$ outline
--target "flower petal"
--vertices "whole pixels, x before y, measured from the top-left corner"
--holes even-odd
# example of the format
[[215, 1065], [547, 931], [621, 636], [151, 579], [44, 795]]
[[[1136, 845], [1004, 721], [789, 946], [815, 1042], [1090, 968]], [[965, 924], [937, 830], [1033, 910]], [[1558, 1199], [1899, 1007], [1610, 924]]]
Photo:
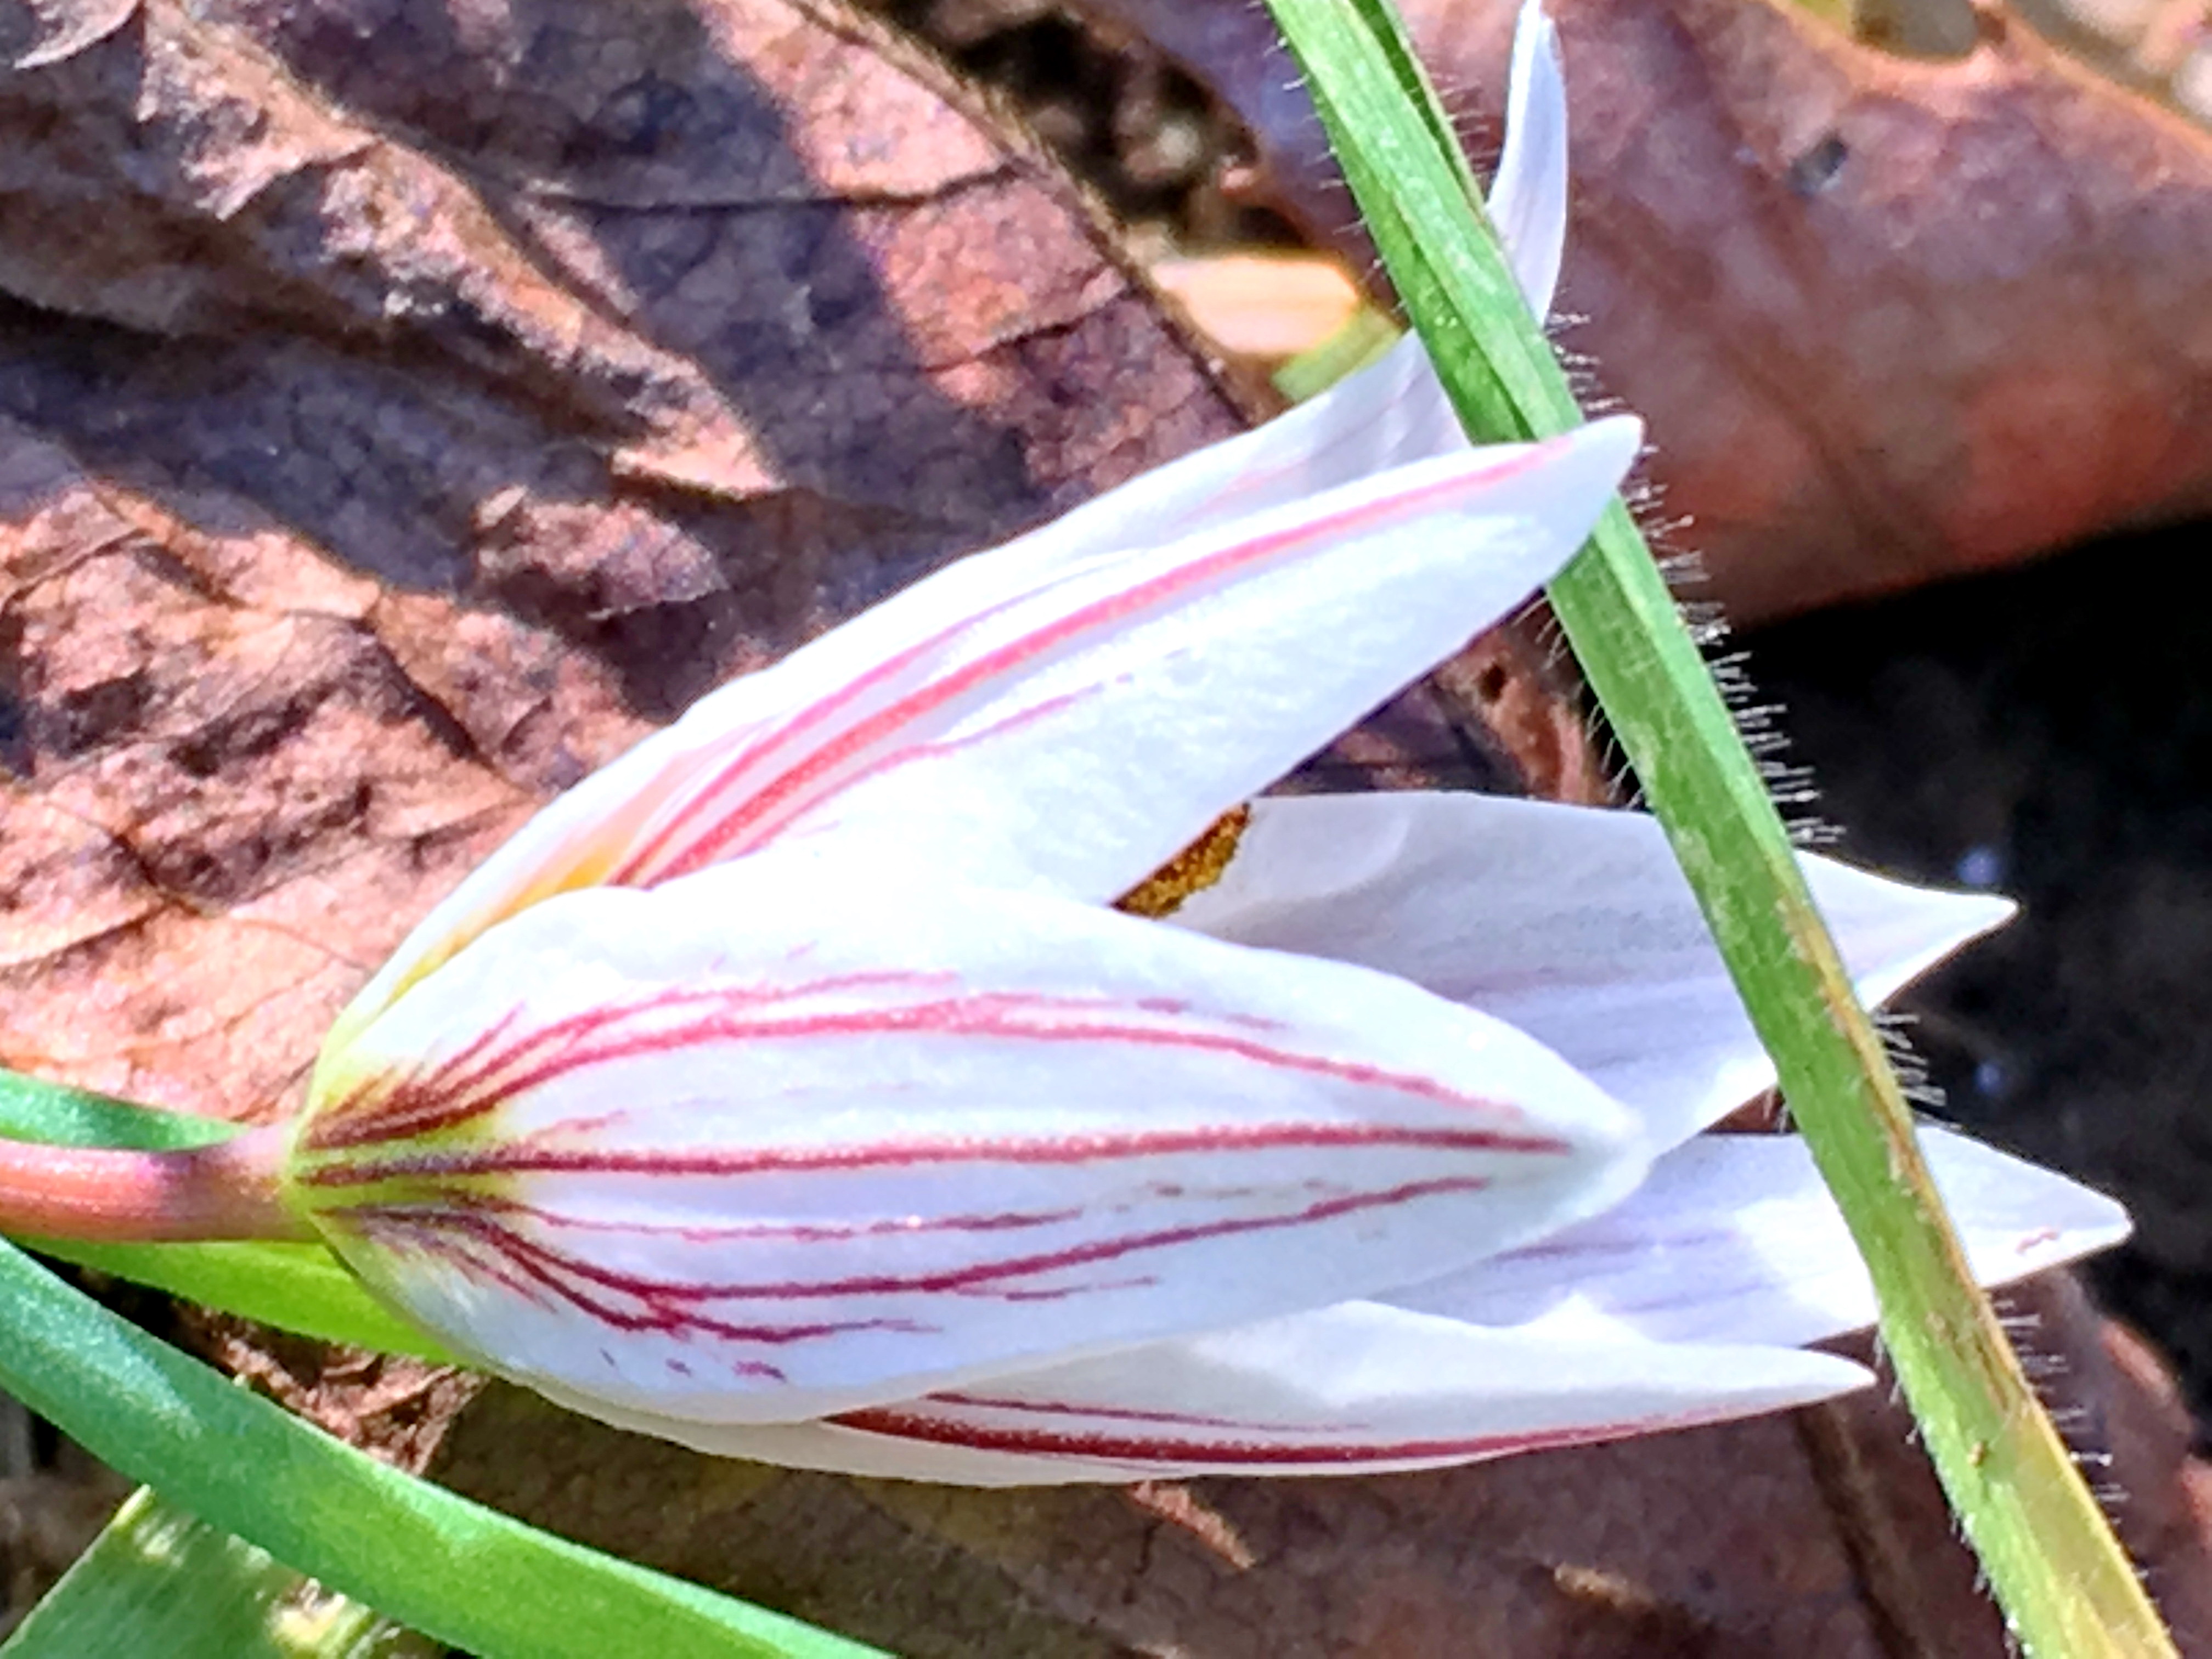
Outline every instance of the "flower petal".
[[[1464, 793], [1398, 793], [1262, 799], [1219, 884], [1191, 897], [1174, 921], [1235, 942], [1335, 957], [1399, 975], [1516, 1025], [1559, 1053], [1641, 1115], [1657, 1146], [1680, 1142], [1772, 1084], [1773, 1073], [1658, 823], [1646, 815]], [[1938, 893], [1881, 878], [1821, 857], [1800, 860], [1863, 997], [1877, 1003], [2014, 911], [2007, 900]]]
[[1635, 422], [1616, 417], [1543, 444], [1464, 452], [1409, 466], [1147, 550], [1080, 562], [1036, 585], [1018, 561], [997, 580], [1001, 555], [984, 556], [923, 582], [769, 668], [732, 684], [548, 808], [434, 910], [341, 1018], [325, 1048], [339, 1051], [379, 1009], [489, 924], [555, 892], [602, 883], [643, 887], [765, 846], [836, 832], [923, 861], [938, 877], [1105, 901], [1142, 878], [1228, 807], [1255, 791], [1519, 603], [1572, 553], [1612, 492], [1640, 440]]
[[[1485, 1324], [1598, 1337], [1611, 1333], [1656, 1340], [1799, 1345], [1873, 1324], [1878, 1310], [1863, 1263], [1801, 1139], [1793, 1135], [1711, 1135], [1697, 1138], [1661, 1159], [1643, 1187], [1621, 1206], [1539, 1243], [1387, 1299], [1393, 1304]], [[1919, 1139], [1978, 1281], [1998, 1285], [2119, 1243], [2130, 1228], [2121, 1206], [2058, 1175], [1942, 1130], [1923, 1127]]]
[[1516, 27], [1504, 147], [1486, 208], [1528, 306], [1540, 324], [1551, 310], [1562, 258], [1566, 229], [1569, 176], [1567, 104], [1556, 27], [1538, 0], [1526, 0]]
[[1865, 1384], [1862, 1368], [1834, 1357], [1788, 1349], [1587, 1340], [1488, 1329], [1362, 1301], [1205, 1336], [1142, 1346], [859, 1413], [819, 1425], [761, 1430], [631, 1415], [624, 1425], [713, 1452], [842, 1472], [981, 1486], [1115, 1481], [1206, 1474], [1366, 1474], [1450, 1465], [1726, 1419], [1810, 1402]]
[[1632, 1120], [1546, 1050], [1496, 1022], [1365, 969], [1248, 951], [1071, 902], [849, 874], [838, 860], [764, 854], [648, 892], [603, 890], [553, 898], [497, 928], [398, 1000], [320, 1078], [295, 1150], [294, 1194], [368, 1282], [434, 1333], [508, 1375], [620, 1405], [725, 1420], [791, 1421], [1086, 1351], [1239, 1322], [1407, 1282], [1551, 1231], [1622, 1197], [1644, 1167]]

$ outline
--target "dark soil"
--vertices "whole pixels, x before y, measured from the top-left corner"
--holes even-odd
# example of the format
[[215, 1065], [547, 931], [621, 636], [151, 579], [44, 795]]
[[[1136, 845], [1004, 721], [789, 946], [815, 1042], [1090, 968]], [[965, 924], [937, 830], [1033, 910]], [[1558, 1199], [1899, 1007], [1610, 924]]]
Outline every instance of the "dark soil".
[[859, 0], [928, 45], [965, 75], [1006, 101], [1112, 212], [1139, 255], [1297, 244], [1297, 236], [1278, 215], [1240, 198], [1255, 157], [1249, 133], [1202, 84], [1144, 40], [1110, 36], [1090, 21], [1046, 0]]
[[2212, 617], [2188, 598], [2211, 536], [2199, 525], [2081, 549], [2045, 564], [1822, 614], [1754, 636], [1749, 667], [1760, 699], [1782, 704], [1795, 759], [1813, 768], [1822, 819], [1843, 829], [1842, 851], [1861, 860], [1944, 884], [1993, 887], [2021, 901], [2021, 919], [1940, 975], [1916, 997], [1917, 1042], [1945, 1097], [1942, 1116], [2121, 1196], [2137, 1218], [2137, 1238], [2090, 1269], [2102, 1299], [2163, 1346], [2179, 1366], [2203, 1433], [2212, 1422]]

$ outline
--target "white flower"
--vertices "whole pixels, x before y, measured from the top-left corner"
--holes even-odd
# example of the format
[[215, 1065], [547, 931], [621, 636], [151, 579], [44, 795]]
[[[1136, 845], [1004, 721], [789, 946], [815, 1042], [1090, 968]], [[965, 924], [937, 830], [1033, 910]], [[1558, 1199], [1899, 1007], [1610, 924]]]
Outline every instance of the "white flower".
[[[1640, 428], [1615, 418], [1543, 444], [1469, 449], [1417, 343], [1310, 404], [1120, 489], [1025, 538], [949, 568], [764, 672], [732, 683], [545, 811], [433, 914], [342, 1018], [326, 1046], [286, 1175], [292, 1199], [372, 1287], [462, 1352], [594, 1416], [711, 1449], [798, 1465], [977, 1484], [1423, 1467], [1737, 1415], [1824, 1397], [1865, 1380], [1858, 1367], [1801, 1346], [1873, 1317], [1863, 1270], [1795, 1139], [1694, 1137], [1771, 1076], [1661, 836], [1643, 816], [1441, 793], [1270, 799], [1218, 823], [1312, 750], [1518, 605], [1576, 550], [1629, 465]], [[2118, 1237], [2125, 1220], [2106, 1200], [1962, 1140], [1936, 1135], [1929, 1150], [1984, 1278], [2024, 1273]], [[1807, 869], [1866, 993], [1878, 998], [2006, 915], [2001, 901], [1925, 894], [1813, 859]], [[1532, 15], [1517, 46], [1514, 123], [1497, 196], [1532, 303], [1547, 304], [1565, 216], [1564, 103], [1547, 25]], [[1215, 825], [1168, 922], [1110, 907]]]

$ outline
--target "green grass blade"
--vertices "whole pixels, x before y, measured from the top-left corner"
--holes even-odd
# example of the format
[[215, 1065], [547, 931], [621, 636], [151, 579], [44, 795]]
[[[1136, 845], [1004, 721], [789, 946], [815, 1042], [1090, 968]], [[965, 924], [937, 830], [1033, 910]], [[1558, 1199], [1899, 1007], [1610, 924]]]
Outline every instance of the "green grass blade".
[[434, 1659], [434, 1647], [357, 1603], [324, 1590], [261, 1551], [171, 1507], [146, 1487], [133, 1493], [93, 1544], [0, 1649], [0, 1659], [98, 1659], [101, 1656], [145, 1656], [149, 1659]]
[[117, 1470], [159, 1488], [177, 1505], [340, 1593], [483, 1659], [605, 1659], [607, 1655], [649, 1654], [655, 1659], [859, 1659], [877, 1650], [546, 1534], [360, 1455], [111, 1314], [15, 1249], [0, 1244], [0, 1385]]
[[[330, 1252], [318, 1245], [268, 1243], [147, 1245], [94, 1244], [74, 1241], [27, 1240], [40, 1253], [146, 1285], [204, 1306], [320, 1340], [448, 1363], [459, 1363], [432, 1339], [376, 1302]], [[236, 1126], [184, 1114], [160, 1111], [17, 1073], [0, 1070], [0, 1138], [51, 1144], [157, 1150], [205, 1144], [236, 1133]]]
[[[1549, 591], [1553, 605], [1698, 896], [1809, 1146], [1851, 1229], [1881, 1295], [1883, 1339], [1946, 1488], [2023, 1647], [2037, 1659], [2174, 1653], [2172, 1643], [1970, 1275], [1916, 1145], [1906, 1102], [1797, 869], [1784, 825], [1629, 514], [1616, 501], [1584, 551]], [[1582, 419], [1566, 380], [1468, 194], [1464, 161], [1439, 136], [1439, 107], [1389, 0], [1268, 0], [1300, 64], [1386, 264], [1470, 431], [1486, 439], [1551, 434]]]
[[1303, 402], [1316, 395], [1338, 380], [1385, 354], [1403, 333], [1385, 314], [1370, 305], [1362, 304], [1351, 319], [1332, 335], [1283, 364], [1272, 376], [1275, 389], [1291, 402]]
[[167, 1293], [185, 1301], [320, 1340], [452, 1364], [467, 1364], [368, 1296], [356, 1278], [320, 1245], [268, 1243], [228, 1243], [138, 1246], [27, 1238], [20, 1242], [40, 1255], [82, 1266]]
[[209, 1118], [146, 1107], [12, 1071], [0, 1070], [0, 1137], [54, 1145], [161, 1150], [210, 1144], [239, 1133], [238, 1126]]

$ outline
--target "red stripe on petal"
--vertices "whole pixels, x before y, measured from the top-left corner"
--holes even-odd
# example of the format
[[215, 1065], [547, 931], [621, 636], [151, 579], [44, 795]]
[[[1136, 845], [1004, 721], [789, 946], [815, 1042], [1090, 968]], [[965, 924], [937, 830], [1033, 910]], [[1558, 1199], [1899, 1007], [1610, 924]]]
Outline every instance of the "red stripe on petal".
[[1334, 1150], [1380, 1149], [1548, 1155], [1569, 1151], [1563, 1142], [1480, 1130], [1404, 1129], [1373, 1124], [1221, 1125], [1190, 1130], [1097, 1133], [1018, 1141], [980, 1139], [900, 1141], [804, 1149], [656, 1152], [564, 1150], [520, 1142], [510, 1146], [347, 1160], [300, 1171], [301, 1184], [329, 1191], [392, 1180], [456, 1180], [548, 1173], [682, 1177], [730, 1177], [763, 1175], [852, 1172], [961, 1164], [1066, 1166], [1192, 1153], [1247, 1153], [1291, 1149]]
[[[639, 847], [611, 878], [621, 884], [647, 885], [697, 870], [733, 853], [762, 848], [808, 808], [854, 780], [837, 777], [848, 763], [993, 680], [1006, 678], [1088, 634], [1100, 632], [1247, 568], [1397, 517], [1413, 515], [1466, 490], [1470, 477], [1459, 473], [1404, 494], [1372, 500], [1224, 549], [1095, 601], [966, 661], [864, 717], [755, 785], [708, 823], [709, 805], [736, 787], [746, 774], [804, 732], [824, 726], [837, 714], [1018, 601], [992, 607], [886, 660], [798, 713], [722, 769], [715, 778]], [[1485, 482], [1499, 482], [1536, 464], [1538, 451], [1524, 451], [1499, 461], [1480, 476]]]
[[[1073, 1402], [1057, 1402], [989, 1397], [963, 1391], [945, 1391], [927, 1396], [930, 1403], [964, 1409], [1006, 1413], [1010, 1414], [1081, 1418], [1249, 1433], [1255, 1429], [1250, 1421], [1213, 1415], [1109, 1407]], [[1354, 1434], [1363, 1425], [1310, 1425], [1305, 1431], [1318, 1433]]]
[[[1212, 1465], [1235, 1468], [1326, 1468], [1399, 1463], [1472, 1462], [1533, 1451], [1571, 1447], [1698, 1425], [1732, 1414], [1724, 1407], [1632, 1421], [1478, 1437], [1388, 1440], [1347, 1437], [1322, 1443], [1297, 1443], [1269, 1439], [1267, 1425], [1229, 1425], [1218, 1437], [1151, 1437], [1089, 1428], [1016, 1428], [921, 1414], [897, 1407], [879, 1407], [838, 1414], [824, 1420], [840, 1426], [895, 1438], [987, 1451], [1146, 1466]], [[1086, 1418], [1107, 1415], [1085, 1409]]]
[[[373, 1073], [316, 1109], [299, 1142], [302, 1151], [329, 1151], [404, 1136], [432, 1134], [459, 1127], [546, 1077], [611, 1056], [590, 1046], [592, 1039], [629, 1021], [677, 1015], [695, 1006], [723, 1012], [881, 987], [939, 988], [954, 983], [953, 976], [872, 969], [781, 988], [671, 988], [637, 1000], [591, 1008], [514, 1036], [524, 1013], [520, 1007], [499, 1019], [456, 1052], [414, 1073]], [[684, 1044], [674, 1039], [664, 1046], [672, 1050]]]
[[448, 1267], [482, 1275], [544, 1306], [557, 1302], [616, 1330], [709, 1337], [720, 1342], [775, 1348], [868, 1331], [923, 1334], [934, 1328], [924, 1322], [884, 1317], [778, 1323], [720, 1318], [696, 1305], [720, 1293], [639, 1274], [617, 1273], [535, 1243], [483, 1218], [456, 1210], [380, 1206], [350, 1212], [347, 1221], [365, 1238], [386, 1249], [424, 1250]]
[[685, 830], [708, 814], [714, 803], [743, 781], [747, 773], [807, 732], [819, 726], [872, 690], [896, 680], [899, 674], [981, 619], [1005, 607], [1008, 601], [943, 630], [881, 661], [759, 735], [757, 740], [724, 763], [719, 771], [637, 847], [607, 878], [614, 884], [647, 885], [672, 872], [666, 868], [654, 869]]
[[1018, 1231], [1067, 1224], [1083, 1213], [1077, 1208], [986, 1215], [969, 1214], [927, 1218], [902, 1217], [848, 1224], [744, 1223], [727, 1225], [610, 1220], [569, 1216], [494, 1195], [471, 1192], [457, 1194], [454, 1200], [484, 1213], [507, 1216], [556, 1231], [622, 1235], [647, 1238], [665, 1237], [689, 1243], [848, 1243], [862, 1239]]
[[[466, 1194], [339, 1208], [349, 1225], [386, 1229], [386, 1240], [404, 1231], [416, 1245], [435, 1250], [432, 1237], [442, 1228], [490, 1245], [512, 1263], [525, 1261], [626, 1295], [685, 1305], [714, 1301], [774, 1302], [852, 1297], [951, 1294], [1030, 1299], [1040, 1291], [1018, 1282], [1119, 1261], [1133, 1255], [1249, 1234], [1309, 1225], [1426, 1199], [1481, 1191], [1488, 1183], [1477, 1177], [1411, 1182], [1378, 1192], [1342, 1195], [1273, 1214], [1237, 1216], [1096, 1238], [1054, 1250], [1014, 1255], [907, 1273], [879, 1271], [837, 1278], [706, 1282], [617, 1270], [523, 1236], [473, 1206]], [[1099, 1286], [1050, 1286], [1052, 1295], [1074, 1295]]]
[[[993, 992], [796, 1015], [775, 1012], [785, 1004], [860, 989], [938, 990], [947, 975], [848, 975], [793, 987], [671, 988], [636, 1001], [594, 1008], [550, 1023], [495, 1050], [486, 1036], [424, 1072], [405, 1076], [374, 1075], [317, 1111], [299, 1143], [305, 1152], [329, 1152], [450, 1129], [567, 1073], [711, 1044], [816, 1040], [898, 1034], [1042, 1042], [1074, 1042], [1200, 1051], [1517, 1121], [1522, 1114], [1507, 1103], [1467, 1094], [1426, 1076], [1289, 1049], [1261, 1039], [1267, 1023], [1197, 1013], [1165, 999], [1132, 1003]], [[1559, 1154], [1571, 1149], [1554, 1136], [1492, 1131], [1492, 1150]], [[495, 1024], [493, 1034], [512, 1031], [520, 1012]]]

